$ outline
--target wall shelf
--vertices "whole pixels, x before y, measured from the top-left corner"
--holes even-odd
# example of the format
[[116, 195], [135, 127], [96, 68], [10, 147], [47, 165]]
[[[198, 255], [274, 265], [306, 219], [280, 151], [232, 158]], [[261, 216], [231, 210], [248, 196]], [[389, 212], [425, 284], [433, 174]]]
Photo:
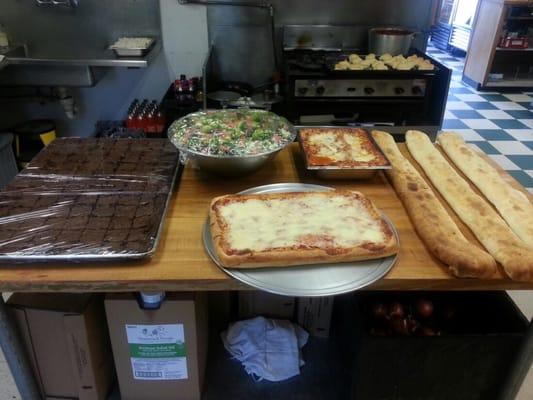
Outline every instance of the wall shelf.
[[496, 51], [500, 51], [505, 52], [509, 51], [512, 52], [529, 52], [533, 51], [533, 48], [508, 48], [496, 47]]
[[501, 79], [503, 80], [493, 81], [489, 81], [484, 85], [487, 87], [533, 87], [533, 79]]
[[[24, 50], [24, 54], [8, 52], [6, 56], [9, 65], [36, 66], [50, 66], [73, 67], [77, 66], [92, 67], [116, 67], [139, 68], [147, 68], [161, 50], [161, 44], [159, 39], [151, 50], [145, 57], [117, 57], [113, 51], [106, 49], [96, 53], [82, 49], [73, 49], [68, 58], [60, 57], [47, 57], [39, 55], [34, 55]], [[22, 45], [15, 49], [25, 48]]]

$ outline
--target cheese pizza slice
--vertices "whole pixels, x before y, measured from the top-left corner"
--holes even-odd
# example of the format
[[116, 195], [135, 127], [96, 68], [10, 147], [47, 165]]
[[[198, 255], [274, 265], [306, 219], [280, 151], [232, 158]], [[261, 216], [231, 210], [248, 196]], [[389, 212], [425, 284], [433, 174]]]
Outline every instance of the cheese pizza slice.
[[210, 207], [210, 219], [212, 239], [219, 259], [224, 266], [243, 268], [268, 267], [337, 262], [345, 262], [378, 258], [395, 254], [398, 250], [398, 244], [395, 236], [390, 227], [370, 200], [358, 192], [337, 190], [322, 192], [298, 192], [269, 194], [229, 195], [214, 198]]
[[300, 138], [305, 154], [308, 166], [333, 166], [341, 168], [371, 167], [384, 166], [388, 166], [389, 162], [381, 152], [374, 144], [365, 130], [357, 128], [306, 128], [299, 131]]

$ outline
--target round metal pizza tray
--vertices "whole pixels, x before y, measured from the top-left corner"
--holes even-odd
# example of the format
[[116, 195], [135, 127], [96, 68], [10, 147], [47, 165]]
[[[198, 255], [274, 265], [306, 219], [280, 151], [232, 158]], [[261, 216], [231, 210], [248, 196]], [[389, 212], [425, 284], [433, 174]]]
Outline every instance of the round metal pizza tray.
[[[215, 263], [227, 274], [245, 284], [264, 291], [280, 295], [308, 297], [337, 295], [357, 290], [367, 286], [378, 280], [389, 272], [397, 260], [397, 255], [378, 259], [344, 263], [320, 264], [284, 267], [241, 269], [226, 268], [222, 266], [215, 252], [211, 237], [209, 218], [205, 222], [202, 235], [206, 251]], [[256, 187], [238, 193], [241, 194], [256, 194], [292, 192], [325, 191], [332, 190], [333, 188], [318, 185], [294, 183], [283, 183]], [[383, 214], [384, 218], [389, 225], [399, 244], [399, 235], [391, 221]]]

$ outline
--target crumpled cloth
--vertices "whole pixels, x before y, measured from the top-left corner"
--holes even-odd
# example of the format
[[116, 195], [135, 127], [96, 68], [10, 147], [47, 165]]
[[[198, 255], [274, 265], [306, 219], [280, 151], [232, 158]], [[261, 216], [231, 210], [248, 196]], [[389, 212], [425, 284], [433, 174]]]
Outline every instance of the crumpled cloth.
[[285, 320], [268, 319], [263, 317], [258, 317], [251, 319], [237, 322], [230, 324], [227, 330], [220, 334], [225, 348], [233, 357], [241, 362], [246, 372], [257, 380], [281, 381], [300, 374], [300, 368], [304, 363], [300, 349], [306, 344], [309, 336], [307, 332], [297, 325]]

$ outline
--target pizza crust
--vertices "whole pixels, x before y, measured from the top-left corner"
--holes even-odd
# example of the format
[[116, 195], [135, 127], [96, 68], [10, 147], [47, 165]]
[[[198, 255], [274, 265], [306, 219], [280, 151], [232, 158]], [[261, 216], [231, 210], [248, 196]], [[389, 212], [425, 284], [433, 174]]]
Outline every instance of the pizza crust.
[[386, 173], [403, 204], [419, 236], [433, 255], [449, 266], [450, 271], [457, 277], [473, 277], [480, 278], [493, 276], [497, 270], [496, 262], [489, 254], [471, 243], [466, 239], [428, 184], [411, 163], [402, 155], [390, 134], [380, 131], [372, 131], [372, 136], [391, 163], [393, 168]]
[[[220, 196], [212, 200], [209, 212], [212, 239], [217, 256], [223, 266], [228, 267], [248, 268], [267, 267], [280, 267], [296, 265], [347, 262], [380, 258], [396, 254], [398, 250], [398, 244], [392, 231], [373, 204], [360, 193], [343, 190], [341, 191], [281, 193], [275, 194], [231, 195]], [[220, 210], [224, 203], [250, 200], [250, 199], [262, 201], [269, 199], [283, 199], [298, 198], [317, 195], [326, 197], [342, 195], [359, 202], [374, 220], [378, 222], [386, 239], [380, 243], [365, 243], [349, 248], [321, 248], [317, 245], [301, 248], [290, 247], [276, 248], [256, 251], [247, 249], [239, 251], [233, 250], [228, 242], [229, 232], [227, 221], [222, 217]]]
[[412, 156], [422, 168], [433, 184], [462, 221], [469, 227], [479, 241], [502, 266], [507, 275], [513, 280], [526, 281], [533, 281], [533, 250], [518, 238], [495, 210], [482, 197], [475, 193], [466, 180], [461, 177], [431, 142], [425, 133], [418, 131], [407, 131], [406, 136], [407, 146]]
[[446, 132], [439, 135], [437, 140], [443, 150], [456, 166], [483, 194], [494, 206], [518, 237], [533, 249], [533, 205], [525, 194], [516, 189], [501, 176], [497, 170], [465, 143], [462, 137], [452, 132]]

